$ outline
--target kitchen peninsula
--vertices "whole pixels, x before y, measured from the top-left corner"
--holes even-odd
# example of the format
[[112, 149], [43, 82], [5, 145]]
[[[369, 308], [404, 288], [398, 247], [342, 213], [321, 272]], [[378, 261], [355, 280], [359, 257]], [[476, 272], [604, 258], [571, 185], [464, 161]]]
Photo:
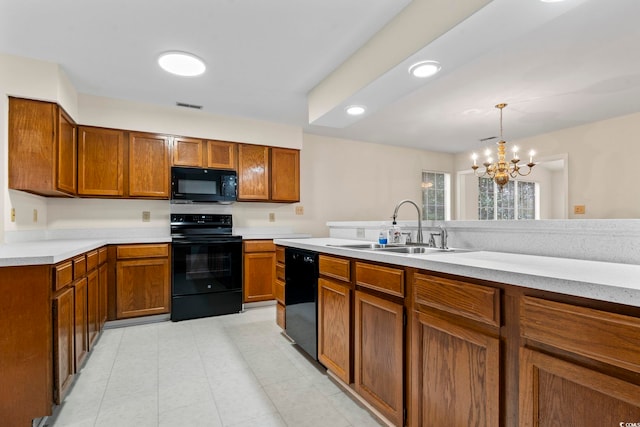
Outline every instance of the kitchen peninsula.
[[514, 426], [553, 425], [612, 425], [640, 419], [640, 290], [638, 265], [483, 251], [454, 251], [423, 254], [404, 254], [340, 247], [365, 241], [331, 238], [275, 239], [276, 245], [320, 252], [318, 319], [318, 358], [334, 375], [394, 425], [495, 425]]

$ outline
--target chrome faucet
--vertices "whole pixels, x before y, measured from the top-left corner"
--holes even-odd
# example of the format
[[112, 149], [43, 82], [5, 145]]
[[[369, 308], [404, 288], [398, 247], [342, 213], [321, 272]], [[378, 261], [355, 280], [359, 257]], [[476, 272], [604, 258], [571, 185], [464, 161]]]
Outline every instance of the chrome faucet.
[[430, 233], [430, 236], [428, 244], [429, 247], [436, 247], [435, 236], [439, 236], [441, 240], [440, 241], [440, 249], [444, 249], [442, 250], [448, 249], [447, 242], [448, 235], [447, 230], [443, 227], [445, 226], [439, 226], [440, 232], [438, 233]]
[[422, 227], [421, 212], [419, 206], [414, 202], [408, 199], [406, 199], [399, 202], [396, 206], [394, 210], [393, 217], [393, 224], [395, 224], [398, 211], [401, 205], [405, 203], [409, 203], [413, 205], [416, 209], [418, 214], [418, 226], [417, 239], [417, 243], [423, 243], [423, 232]]

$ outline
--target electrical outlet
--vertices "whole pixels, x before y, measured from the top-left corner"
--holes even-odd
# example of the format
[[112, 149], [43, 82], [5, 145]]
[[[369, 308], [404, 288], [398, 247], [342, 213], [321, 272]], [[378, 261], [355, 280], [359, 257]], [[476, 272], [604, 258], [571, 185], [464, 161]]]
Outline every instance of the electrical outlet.
[[150, 222], [151, 216], [151, 215], [150, 211], [142, 211], [142, 221], [145, 222]]
[[585, 205], [574, 205], [574, 214], [585, 214], [586, 208], [585, 210]]
[[298, 215], [302, 215], [304, 214], [304, 210], [303, 206], [300, 205], [295, 207], [295, 214]]
[[16, 220], [16, 215], [15, 208], [11, 208], [10, 218], [11, 222], [15, 222]]
[[275, 213], [269, 213], [269, 222], [275, 222]]
[[363, 228], [356, 228], [356, 237], [359, 239], [364, 239], [365, 237], [365, 229]]
[[33, 223], [38, 222], [38, 213], [37, 209], [33, 209]]

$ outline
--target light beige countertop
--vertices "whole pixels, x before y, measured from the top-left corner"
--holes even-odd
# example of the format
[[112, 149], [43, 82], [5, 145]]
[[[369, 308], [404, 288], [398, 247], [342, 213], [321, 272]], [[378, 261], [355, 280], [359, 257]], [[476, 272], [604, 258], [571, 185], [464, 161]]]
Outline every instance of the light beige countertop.
[[310, 238], [308, 239], [276, 239], [275, 244], [371, 261], [410, 267], [497, 282], [524, 287], [640, 307], [640, 266], [636, 265], [553, 257], [487, 251], [451, 252], [438, 252], [426, 254], [401, 254], [377, 251], [342, 248], [330, 245], [366, 243], [361, 240], [352, 240], [332, 238]]
[[148, 243], [166, 243], [171, 242], [171, 237], [134, 237], [130, 238], [122, 237], [116, 237], [108, 239], [59, 239], [28, 241], [0, 244], [0, 267], [33, 265], [54, 264], [67, 259], [103, 246], [109, 244]]

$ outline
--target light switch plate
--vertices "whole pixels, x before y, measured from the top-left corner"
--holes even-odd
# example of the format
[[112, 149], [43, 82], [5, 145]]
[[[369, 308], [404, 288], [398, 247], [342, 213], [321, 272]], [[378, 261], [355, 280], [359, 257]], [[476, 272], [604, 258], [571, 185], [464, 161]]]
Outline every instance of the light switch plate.
[[304, 210], [303, 206], [300, 205], [295, 207], [295, 214], [298, 215], [302, 215], [304, 214]]
[[585, 205], [574, 205], [574, 214], [585, 214], [586, 210]]
[[145, 222], [150, 222], [150, 211], [142, 211], [142, 221]]
[[33, 209], [33, 223], [38, 222], [38, 211], [37, 209]]
[[11, 208], [11, 212], [10, 217], [11, 222], [15, 222], [16, 220], [16, 215], [15, 208]]
[[275, 213], [269, 213], [269, 222], [275, 222]]

